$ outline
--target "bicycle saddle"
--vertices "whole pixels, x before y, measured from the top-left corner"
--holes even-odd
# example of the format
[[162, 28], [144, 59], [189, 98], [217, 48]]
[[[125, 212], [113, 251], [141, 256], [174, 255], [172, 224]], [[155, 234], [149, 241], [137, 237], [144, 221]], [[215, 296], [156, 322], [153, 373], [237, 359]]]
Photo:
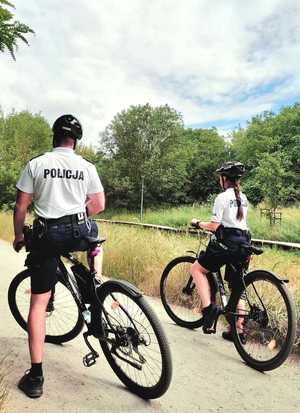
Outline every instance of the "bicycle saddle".
[[96, 246], [100, 244], [100, 245], [104, 242], [105, 242], [106, 239], [102, 238], [103, 239], [99, 239], [95, 237], [86, 236], [85, 239], [89, 244], [91, 246]]
[[251, 253], [255, 255], [261, 255], [263, 252], [264, 251], [253, 246], [251, 246]]

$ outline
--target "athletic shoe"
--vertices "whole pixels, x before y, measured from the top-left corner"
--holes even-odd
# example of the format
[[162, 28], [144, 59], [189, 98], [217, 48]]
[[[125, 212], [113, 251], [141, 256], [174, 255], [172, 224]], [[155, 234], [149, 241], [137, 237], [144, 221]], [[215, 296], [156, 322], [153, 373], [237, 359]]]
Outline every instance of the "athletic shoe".
[[219, 308], [214, 304], [210, 304], [209, 306], [202, 309], [203, 319], [203, 328], [207, 330], [208, 329], [210, 329], [213, 325], [215, 321], [219, 311]]
[[43, 376], [32, 377], [30, 374], [30, 370], [27, 370], [24, 375], [20, 380], [18, 384], [18, 388], [24, 392], [28, 397], [32, 398], [36, 398], [40, 397], [43, 393], [43, 386], [44, 380]]

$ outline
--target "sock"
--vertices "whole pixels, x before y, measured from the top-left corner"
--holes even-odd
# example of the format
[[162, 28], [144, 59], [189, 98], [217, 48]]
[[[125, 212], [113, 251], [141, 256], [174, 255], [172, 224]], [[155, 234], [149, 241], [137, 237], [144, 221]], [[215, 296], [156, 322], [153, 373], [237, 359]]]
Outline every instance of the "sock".
[[32, 366], [30, 370], [30, 374], [32, 377], [43, 376], [42, 363], [32, 363]]

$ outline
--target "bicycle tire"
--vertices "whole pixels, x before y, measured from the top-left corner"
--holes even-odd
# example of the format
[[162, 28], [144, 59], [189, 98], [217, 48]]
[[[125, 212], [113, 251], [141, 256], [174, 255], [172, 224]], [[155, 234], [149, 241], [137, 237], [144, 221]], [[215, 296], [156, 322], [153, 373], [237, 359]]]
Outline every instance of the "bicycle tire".
[[[183, 275], [184, 279], [181, 286], [177, 286], [178, 282], [174, 282], [176, 290], [180, 292], [182, 285], [185, 285], [188, 281], [189, 277], [192, 277], [190, 273], [185, 274], [187, 268], [180, 269], [180, 266], [187, 264], [188, 268], [196, 261], [196, 257], [188, 256], [182, 256], [174, 259], [168, 263], [163, 272], [160, 282], [160, 294], [162, 303], [167, 313], [174, 322], [178, 325], [186, 328], [193, 329], [201, 327], [203, 324], [203, 316], [199, 308], [199, 313], [193, 314], [193, 308], [188, 308], [187, 312], [185, 308], [186, 307], [182, 306], [181, 307], [176, 304], [172, 303], [173, 299], [168, 299], [167, 294], [168, 281], [169, 281], [172, 274], [176, 273], [171, 271], [173, 271], [175, 267], [180, 271], [180, 276], [183, 270], [184, 274]], [[176, 292], [177, 298], [175, 299], [179, 302], [183, 301], [183, 294], [179, 299]], [[198, 297], [197, 300], [200, 299], [195, 288], [195, 295]], [[186, 317], [191, 317], [195, 320], [187, 320]], [[175, 308], [179, 311], [175, 314]], [[184, 320], [183, 315], [186, 315]], [[190, 309], [192, 314], [190, 315]]]
[[[15, 276], [11, 283], [8, 290], [8, 301], [10, 310], [14, 318], [21, 327], [27, 332], [27, 322], [22, 313], [28, 312], [30, 297], [30, 272], [28, 268]], [[46, 334], [45, 338], [45, 342], [56, 344], [61, 344], [71, 340], [77, 336], [81, 331], [84, 325], [84, 321], [72, 296], [71, 296], [74, 303], [74, 310], [76, 306], [77, 315], [75, 312], [73, 317], [72, 315], [72, 323], [69, 331], [64, 332], [57, 334]], [[58, 289], [61, 295], [61, 291], [66, 291], [71, 295], [69, 291], [61, 281], [58, 281], [55, 296], [55, 302], [58, 304], [57, 291]], [[17, 297], [21, 292], [22, 288], [25, 295], [24, 308], [23, 312], [19, 307]], [[50, 318], [57, 309], [50, 313], [46, 319], [46, 332], [47, 330], [47, 323], [49, 329], [50, 322]], [[63, 319], [58, 319], [57, 323], [59, 327], [66, 324]], [[55, 321], [52, 317], [51, 323]], [[24, 282], [24, 286], [22, 286]]]
[[[102, 304], [99, 309], [103, 321], [104, 320], [103, 306], [110, 309], [110, 302], [122, 302], [126, 299], [129, 304], [126, 308], [141, 314], [143, 319], [147, 321], [153, 332], [150, 339], [150, 345], [157, 343], [157, 347], [159, 350], [159, 356], [161, 363], [161, 370], [157, 377], [157, 382], [147, 384], [147, 378], [144, 385], [142, 373], [146, 377], [147, 369], [151, 370], [151, 362], [155, 368], [157, 361], [155, 358], [155, 352], [153, 348], [148, 349], [147, 346], [138, 347], [138, 351], [147, 354], [145, 357], [146, 363], [142, 365], [141, 372], [121, 360], [112, 353], [112, 346], [107, 341], [99, 340], [101, 347], [106, 358], [112, 369], [121, 381], [131, 391], [144, 399], [154, 399], [162, 396], [167, 390], [170, 384], [172, 375], [172, 363], [171, 354], [168, 342], [162, 327], [157, 317], [143, 296], [139, 296], [131, 293], [126, 289], [112, 284], [108, 281], [106, 285], [104, 284], [97, 289], [97, 294], [98, 298]], [[130, 320], [119, 307], [117, 311], [121, 311], [121, 319], [126, 329], [134, 324]], [[139, 326], [143, 336], [151, 335], [137, 320], [139, 314], [135, 314], [134, 323]], [[102, 334], [105, 334], [104, 322], [102, 321]], [[130, 347], [123, 347], [128, 353]], [[112, 317], [117, 317], [115, 312]], [[152, 377], [155, 377], [152, 371]]]
[[[253, 286], [255, 285], [256, 291], [260, 291], [260, 300], [257, 299], [258, 303], [255, 310], [256, 314], [251, 315], [251, 311], [244, 319], [244, 344], [240, 338], [235, 321], [231, 325], [235, 347], [242, 358], [250, 367], [260, 371], [267, 371], [272, 370], [278, 367], [286, 360], [290, 353], [296, 336], [297, 323], [296, 308], [290, 293], [284, 283], [273, 274], [266, 271], [258, 270], [247, 274], [245, 277], [245, 288], [240, 293], [236, 294], [233, 300], [233, 308], [237, 308], [241, 295], [245, 290], [252, 301], [251, 304], [253, 307], [255, 298], [251, 298], [251, 294], [257, 297]], [[281, 320], [274, 319], [277, 316], [279, 309], [274, 303], [279, 303], [280, 298], [282, 299], [281, 316]], [[259, 351], [261, 347], [260, 360], [249, 352]], [[286, 320], [282, 323], [282, 314], [286, 314]], [[262, 298], [265, 291], [266, 298]]]

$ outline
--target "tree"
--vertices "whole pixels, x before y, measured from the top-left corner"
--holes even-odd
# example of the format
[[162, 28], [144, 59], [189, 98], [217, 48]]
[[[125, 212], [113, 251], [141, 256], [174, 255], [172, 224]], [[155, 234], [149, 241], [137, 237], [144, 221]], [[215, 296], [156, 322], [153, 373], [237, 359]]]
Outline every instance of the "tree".
[[7, 48], [14, 60], [15, 60], [15, 52], [17, 48], [17, 44], [19, 40], [20, 40], [28, 45], [28, 42], [25, 35], [29, 33], [34, 33], [34, 31], [28, 26], [22, 23], [13, 20], [14, 15], [6, 8], [2, 5], [14, 8], [13, 4], [6, 0], [0, 0], [0, 51], [4, 52]]
[[265, 155], [260, 161], [255, 174], [256, 180], [269, 207], [275, 211], [278, 206], [283, 203], [286, 203], [295, 191], [295, 189], [290, 181], [289, 171], [289, 161], [281, 154], [277, 153], [275, 154], [271, 154]]
[[140, 199], [141, 181], [144, 180], [145, 188], [144, 199], [147, 204], [157, 204], [165, 202], [174, 203], [179, 202], [184, 196], [184, 187], [186, 179], [187, 150], [182, 139], [183, 124], [181, 115], [167, 105], [156, 107], [145, 105], [132, 106], [127, 110], [117, 114], [101, 136], [100, 152], [106, 160], [104, 163], [107, 167], [104, 179], [108, 185], [107, 191], [110, 199], [116, 205], [121, 205], [131, 207], [137, 207]]
[[14, 203], [16, 190], [15, 186], [22, 170], [26, 163], [33, 157], [43, 153], [51, 148], [52, 135], [50, 126], [46, 120], [39, 114], [32, 114], [27, 111], [17, 113], [13, 111], [6, 118], [0, 110], [0, 203], [1, 207], [5, 206], [9, 207]]
[[[262, 170], [268, 167], [263, 163], [264, 157], [268, 163], [274, 162], [274, 167], [278, 167], [281, 165], [285, 172], [282, 180], [276, 184], [277, 191], [277, 195], [286, 202], [295, 202], [300, 200], [300, 163], [299, 159], [300, 147], [300, 104], [297, 103], [291, 106], [283, 107], [277, 115], [271, 112], [264, 112], [263, 114], [256, 116], [249, 122], [247, 127], [234, 132], [231, 146], [231, 150], [235, 159], [242, 161], [246, 166], [247, 174], [244, 180], [243, 187], [249, 196], [250, 201], [257, 205], [264, 197], [261, 184], [258, 178], [258, 174], [262, 175]], [[268, 203], [273, 203], [269, 196]], [[283, 185], [280, 191], [279, 190], [279, 185]]]
[[261, 155], [264, 153], [273, 153], [279, 149], [279, 144], [277, 135], [274, 132], [273, 124], [275, 115], [271, 112], [264, 112], [263, 114], [253, 117], [246, 128], [235, 131], [232, 138], [231, 151], [234, 158], [245, 164], [247, 170], [251, 170], [257, 166]]
[[219, 187], [218, 180], [215, 173], [216, 169], [228, 158], [228, 151], [224, 139], [220, 136], [215, 128], [210, 129], [186, 129], [184, 132], [186, 146], [190, 148], [190, 160], [187, 168], [188, 172], [188, 186], [186, 189], [189, 199], [190, 200], [206, 201], [208, 196], [219, 191]]

